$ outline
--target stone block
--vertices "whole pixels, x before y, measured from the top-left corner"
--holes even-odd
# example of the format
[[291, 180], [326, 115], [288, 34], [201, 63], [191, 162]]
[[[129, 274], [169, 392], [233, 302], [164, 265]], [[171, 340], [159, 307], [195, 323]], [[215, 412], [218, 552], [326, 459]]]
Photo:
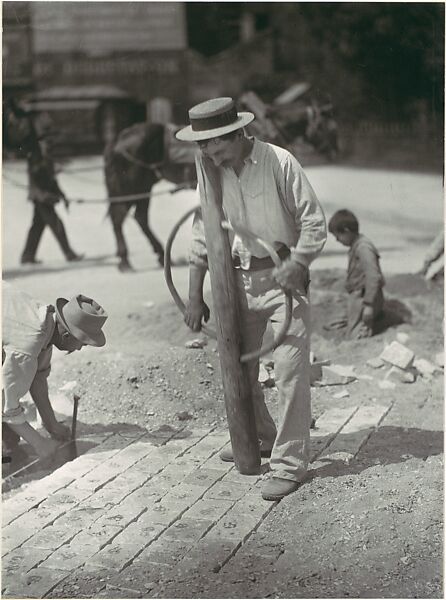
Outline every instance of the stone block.
[[121, 529], [118, 527], [108, 526], [104, 526], [93, 524], [93, 526], [82, 531], [70, 540], [70, 547], [79, 553], [82, 554], [84, 548], [94, 548], [94, 553], [97, 552], [113, 540], [120, 533]]
[[355, 381], [356, 377], [352, 375], [347, 375], [339, 373], [334, 367], [336, 365], [325, 366], [325, 365], [320, 368], [322, 368], [322, 379], [314, 382], [317, 386], [345, 385]]
[[6, 555], [2, 560], [2, 587], [8, 586], [8, 582], [22, 575], [35, 567], [50, 554], [51, 550], [42, 551], [31, 547], [24, 546], [14, 550]]
[[389, 363], [402, 369], [407, 369], [412, 363], [415, 357], [414, 352], [396, 340], [384, 348], [384, 349], [380, 356], [381, 359]]
[[196, 541], [203, 537], [214, 524], [214, 520], [197, 520], [186, 517], [183, 517], [176, 521], [168, 528], [167, 528], [163, 534], [163, 539], [172, 538], [172, 543], [176, 543], [177, 540], [184, 541]]
[[64, 580], [57, 584], [47, 596], [50, 598], [95, 598], [101, 590], [105, 588], [106, 583], [117, 576], [116, 569], [103, 568], [96, 566], [85, 565], [69, 575]]
[[209, 487], [221, 478], [222, 474], [220, 470], [203, 467], [196, 469], [185, 478], [184, 483], [198, 486]]
[[90, 546], [86, 546], [82, 547], [81, 552], [77, 546], [72, 547], [70, 544], [65, 544], [58, 549], [43, 561], [40, 566], [47, 569], [64, 570], [69, 572], [78, 568], [87, 562], [87, 560], [97, 552], [97, 548]]
[[144, 548], [157, 539], [166, 528], [166, 526], [161, 524], [142, 522], [138, 520], [138, 521], [131, 523], [118, 534], [114, 540], [117, 545], [131, 545], [140, 547], [141, 549]]
[[95, 521], [99, 525], [107, 525], [116, 526], [122, 529], [127, 526], [130, 522], [135, 521], [145, 509], [143, 505], [136, 503], [131, 499], [126, 498], [119, 504], [109, 510]]
[[395, 366], [394, 366], [385, 374], [385, 380], [398, 382], [403, 383], [411, 383], [415, 382], [416, 378], [416, 373], [415, 375], [414, 369], [409, 369], [405, 370]]
[[162, 537], [155, 541], [146, 548], [142, 552], [138, 557], [138, 561], [144, 561], [166, 565], [173, 565], [176, 563], [188, 553], [194, 542], [181, 540], [173, 543], [171, 538], [166, 538]]
[[235, 501], [242, 497], [246, 492], [246, 486], [238, 483], [218, 481], [215, 485], [208, 489], [204, 496], [205, 499], [216, 499], [231, 500]]
[[160, 502], [150, 508], [139, 516], [138, 522], [149, 525], [156, 524], [164, 525], [166, 528], [178, 519], [185, 510], [184, 505], [180, 503], [166, 504]]
[[366, 364], [372, 368], [377, 369], [381, 368], [385, 363], [383, 359], [379, 357], [374, 357], [372, 358], [367, 360], [366, 363]]
[[131, 564], [113, 578], [110, 579], [110, 585], [120, 585], [127, 589], [145, 590], [147, 592], [158, 587], [158, 583], [166, 577], [172, 570], [172, 565], [150, 562], [145, 559], [141, 560], [138, 556]]
[[184, 517], [190, 519], [207, 521], [210, 520], [217, 521], [230, 509], [234, 502], [230, 500], [225, 500], [201, 499], [188, 510], [184, 513]]
[[17, 578], [7, 586], [2, 596], [10, 595], [16, 598], [42, 598], [47, 594], [60, 582], [67, 576], [67, 571], [61, 571], [40, 567], [36, 567], [20, 577]]
[[436, 365], [429, 361], [425, 359], [421, 358], [416, 358], [413, 363], [413, 365], [415, 368], [423, 377], [428, 378], [433, 376], [438, 369]]
[[199, 485], [190, 485], [185, 483], [181, 483], [175, 487], [163, 497], [163, 503], [181, 503], [181, 507], [185, 510], [191, 506], [203, 496], [207, 488]]
[[49, 550], [54, 551], [67, 542], [76, 534], [65, 527], [53, 526], [55, 525], [46, 527], [39, 531], [28, 540], [26, 546], [32, 548], [43, 550]]
[[129, 565], [140, 552], [141, 548], [138, 546], [133, 546], [125, 544], [121, 545], [113, 541], [87, 560], [90, 565], [97, 565], [102, 567], [113, 568], [120, 570]]

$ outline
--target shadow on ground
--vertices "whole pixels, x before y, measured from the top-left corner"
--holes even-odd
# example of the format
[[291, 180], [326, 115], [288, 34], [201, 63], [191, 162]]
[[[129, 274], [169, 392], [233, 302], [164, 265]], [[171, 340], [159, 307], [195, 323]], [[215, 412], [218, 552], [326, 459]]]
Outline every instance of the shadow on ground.
[[[310, 470], [308, 476], [309, 480], [319, 477], [336, 477], [354, 474], [358, 474], [367, 469], [375, 466], [402, 463], [415, 458], [425, 460], [429, 457], [442, 454], [444, 450], [444, 435], [442, 431], [436, 431], [413, 428], [406, 428], [391, 426], [383, 426], [373, 432], [361, 451], [352, 461], [347, 463], [342, 459], [316, 459], [325, 464], [319, 468]], [[359, 431], [352, 434], [339, 434], [336, 438], [338, 448], [344, 443], [347, 449], [354, 440], [363, 436], [364, 432]]]

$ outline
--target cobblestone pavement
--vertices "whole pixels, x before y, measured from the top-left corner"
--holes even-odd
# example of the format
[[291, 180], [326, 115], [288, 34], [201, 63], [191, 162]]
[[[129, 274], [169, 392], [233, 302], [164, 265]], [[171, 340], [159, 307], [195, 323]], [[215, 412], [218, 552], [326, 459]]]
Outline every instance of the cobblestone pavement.
[[[97, 445], [41, 480], [33, 482], [3, 503], [2, 596], [18, 598], [67, 597], [127, 598], [156, 596], [163, 581], [197, 568], [203, 573], [222, 573], [232, 561], [243, 560], [243, 553], [278, 507], [278, 503], [264, 502], [259, 495], [262, 476], [241, 476], [231, 463], [222, 463], [218, 451], [228, 443], [228, 433], [217, 430], [184, 429], [162, 439], [136, 428], [123, 433], [85, 438]], [[323, 468], [330, 460], [348, 462], [363, 448], [377, 428], [400, 420], [401, 412], [394, 400], [374, 399], [365, 404], [327, 410], [318, 419], [316, 429], [312, 430], [311, 453], [313, 469]], [[259, 560], [269, 560], [268, 548], [264, 547]]]

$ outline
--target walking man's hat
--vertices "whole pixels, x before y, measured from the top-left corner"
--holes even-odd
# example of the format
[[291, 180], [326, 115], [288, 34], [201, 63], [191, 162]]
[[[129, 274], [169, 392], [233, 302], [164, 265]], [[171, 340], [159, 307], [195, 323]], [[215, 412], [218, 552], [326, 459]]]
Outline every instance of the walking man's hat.
[[79, 294], [68, 301], [64, 298], [58, 298], [56, 301], [56, 312], [57, 316], [68, 331], [78, 340], [84, 344], [99, 347], [105, 345], [106, 340], [102, 328], [108, 316], [105, 310], [91, 298]]
[[201, 103], [192, 107], [189, 111], [189, 115], [190, 125], [180, 130], [176, 133], [176, 137], [180, 140], [185, 141], [201, 141], [221, 136], [246, 126], [256, 118], [252, 112], [237, 112], [233, 99], [228, 97], [219, 97]]

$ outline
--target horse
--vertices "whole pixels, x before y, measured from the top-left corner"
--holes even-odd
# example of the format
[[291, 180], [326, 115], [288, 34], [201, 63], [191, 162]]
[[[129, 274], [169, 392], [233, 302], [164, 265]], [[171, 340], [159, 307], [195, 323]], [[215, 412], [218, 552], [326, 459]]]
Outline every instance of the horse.
[[[121, 272], [132, 271], [132, 266], [128, 257], [128, 250], [123, 231], [123, 223], [131, 208], [134, 207], [134, 217], [156, 254], [160, 266], [164, 266], [164, 249], [162, 244], [150, 228], [148, 215], [151, 189], [161, 178], [186, 187], [195, 187], [196, 179], [194, 160], [197, 145], [175, 142], [174, 133], [180, 126], [141, 122], [131, 125], [120, 132], [115, 140], [107, 145], [104, 152], [105, 180], [109, 202], [108, 214], [111, 219], [117, 245], [118, 267]], [[131, 196], [143, 196], [135, 199]]]
[[318, 153], [325, 156], [332, 161], [336, 159], [339, 153], [338, 128], [333, 115], [333, 107], [331, 103], [321, 104], [313, 99], [310, 103], [302, 102], [297, 102], [287, 105], [272, 105], [267, 108], [266, 114], [270, 118], [287, 141], [290, 142], [298, 137], [302, 137], [304, 141], [313, 146]]

